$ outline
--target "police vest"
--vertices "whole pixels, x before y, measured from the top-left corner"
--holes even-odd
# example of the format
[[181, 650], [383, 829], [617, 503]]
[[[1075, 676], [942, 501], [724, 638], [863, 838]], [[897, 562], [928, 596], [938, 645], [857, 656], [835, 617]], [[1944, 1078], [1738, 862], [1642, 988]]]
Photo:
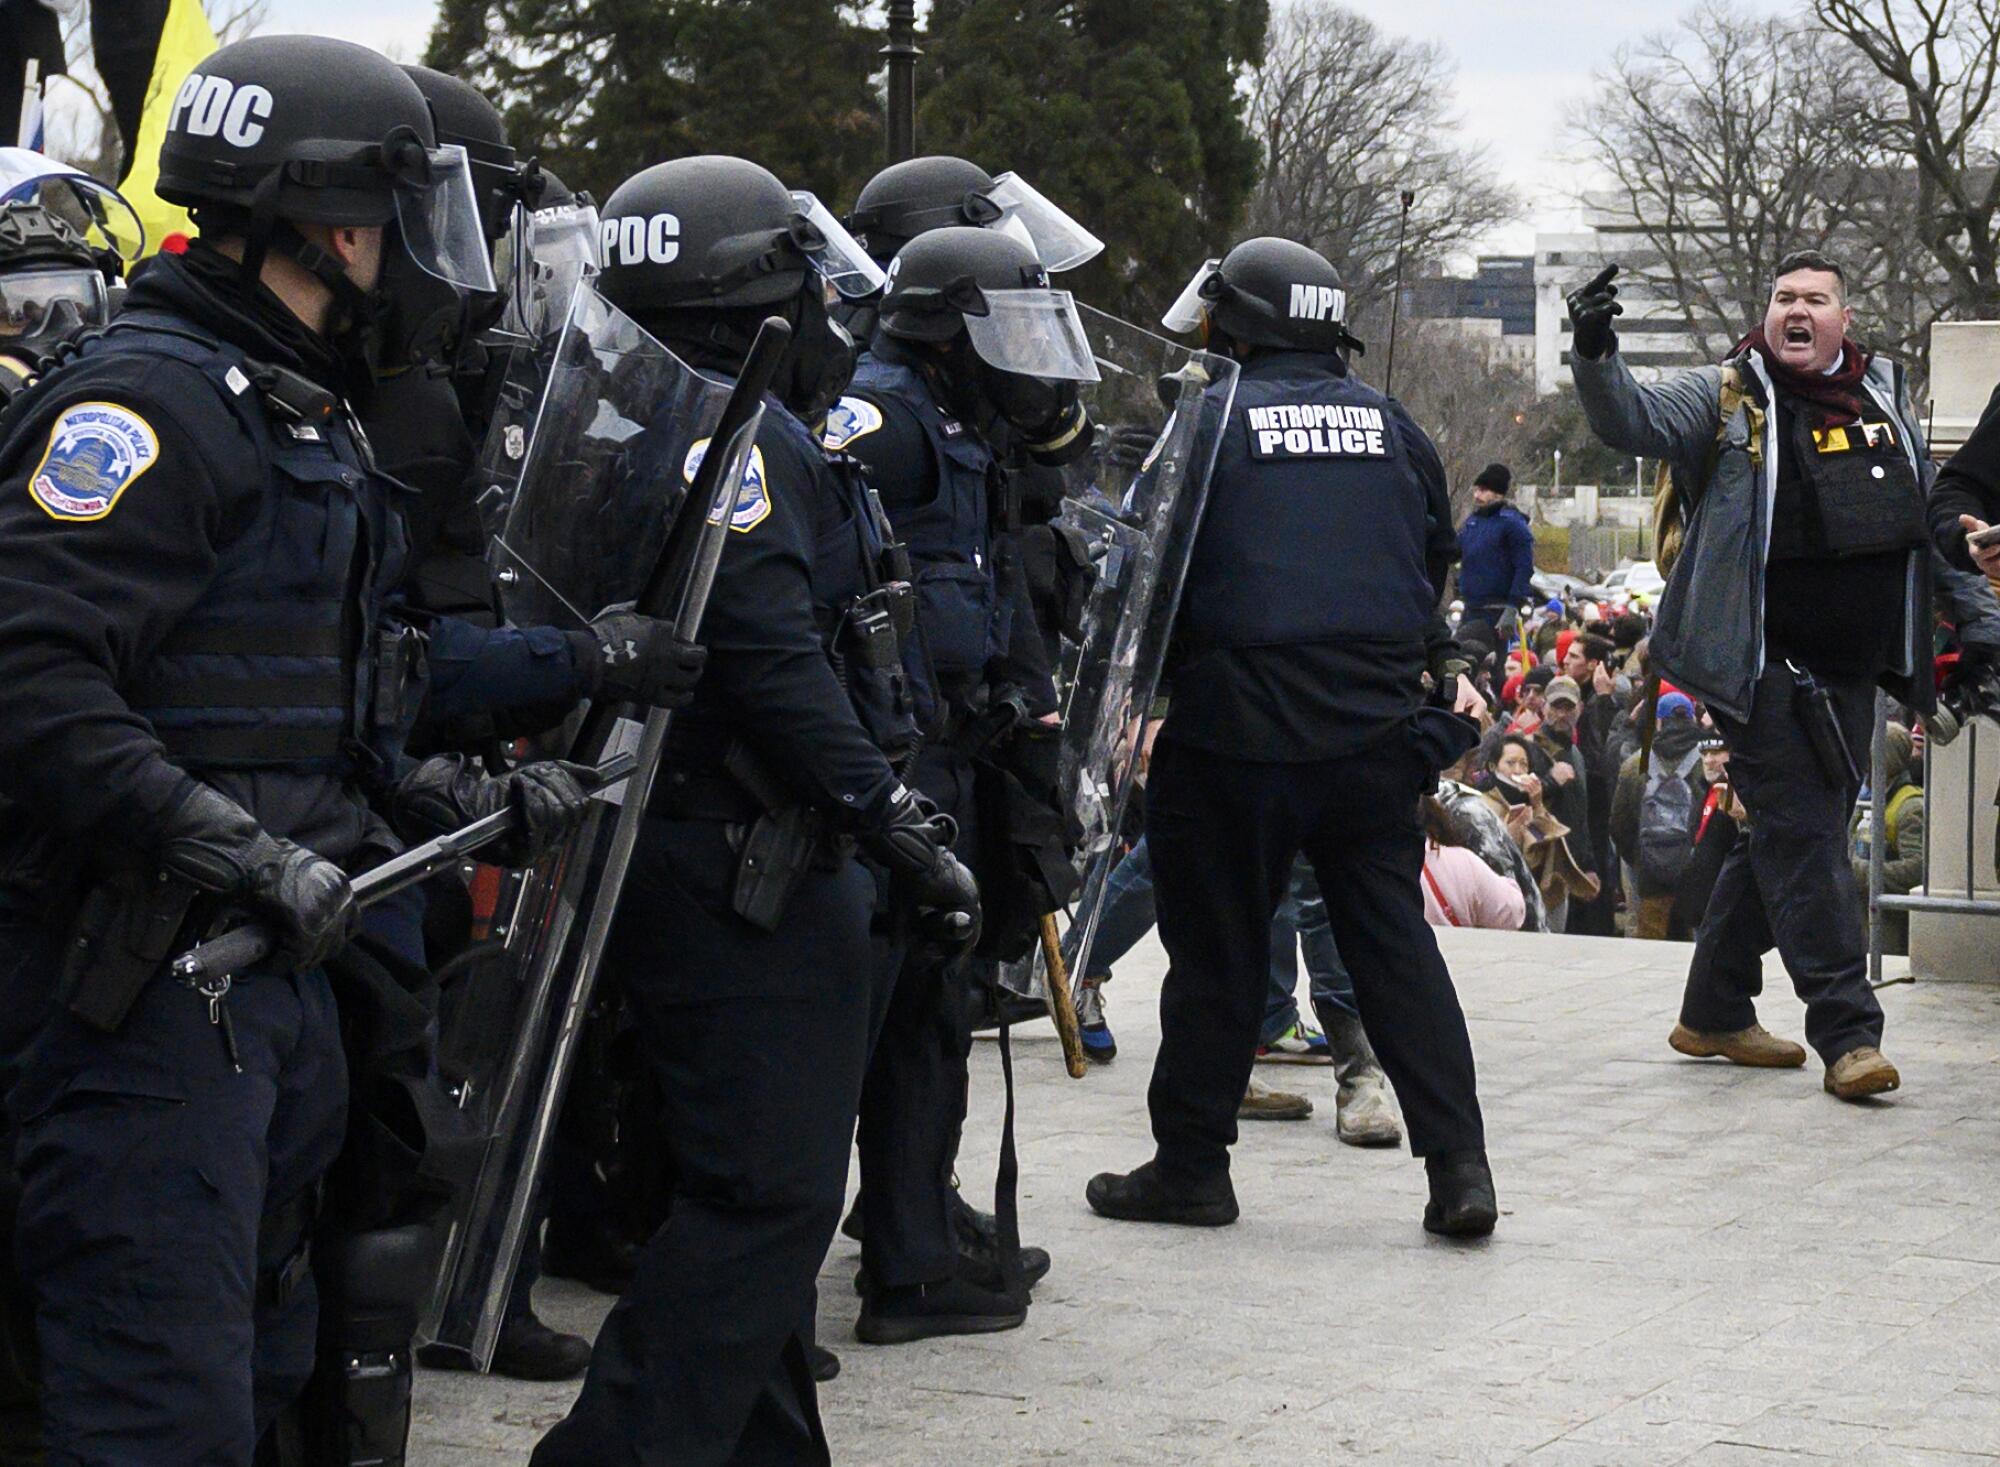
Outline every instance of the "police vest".
[[1239, 379], [1230, 420], [1225, 428], [1183, 595], [1183, 640], [1189, 654], [1220, 648], [1320, 642], [1339, 638], [1406, 643], [1424, 638], [1437, 601], [1426, 567], [1427, 507], [1425, 488], [1410, 466], [1398, 423], [1381, 393], [1300, 353], [1253, 365]]
[[168, 357], [199, 369], [234, 415], [267, 467], [267, 488], [250, 517], [219, 550], [217, 566], [202, 596], [123, 691], [132, 707], [151, 724], [172, 762], [190, 770], [270, 768], [348, 772], [392, 753], [421, 689], [418, 639], [388, 617], [388, 604], [406, 572], [402, 487], [375, 471], [349, 426], [335, 415], [316, 423], [292, 419], [253, 384], [264, 370], [237, 349], [170, 315], [132, 312], [81, 347], [82, 355], [139, 354]]
[[770, 408], [765, 421], [774, 421], [811, 464], [822, 465], [834, 491], [816, 499], [813, 554], [808, 576], [820, 639], [860, 722], [874, 744], [894, 763], [916, 747], [916, 699], [904, 666], [902, 635], [912, 620], [913, 608], [896, 604], [911, 588], [884, 586], [883, 561], [886, 548], [870, 506], [860, 464], [848, 457], [828, 454], [819, 441], [791, 412]]
[[947, 413], [917, 370], [864, 353], [852, 381], [853, 395], [844, 397], [829, 416], [825, 445], [836, 453], [882, 425], [882, 402], [905, 405], [922, 427], [936, 467], [937, 493], [927, 505], [900, 505], [892, 516], [896, 533], [908, 547], [915, 576], [920, 632], [930, 667], [948, 689], [977, 683], [987, 665], [1007, 647], [1009, 613], [998, 593], [992, 561], [990, 481], [998, 472], [992, 451], [972, 429]]

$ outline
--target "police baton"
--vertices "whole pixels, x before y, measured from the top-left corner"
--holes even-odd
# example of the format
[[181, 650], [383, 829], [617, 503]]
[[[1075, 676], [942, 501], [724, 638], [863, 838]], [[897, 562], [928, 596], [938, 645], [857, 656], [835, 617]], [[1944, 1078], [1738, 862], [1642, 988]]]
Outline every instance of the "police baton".
[[[514, 810], [509, 808], [437, 837], [373, 867], [352, 880], [355, 907], [364, 910], [432, 876], [517, 830]], [[203, 943], [173, 960], [170, 970], [175, 978], [188, 983], [223, 974], [236, 974], [269, 956], [277, 946], [276, 936], [261, 923], [250, 923]], [[637, 763], [632, 752], [620, 752], [595, 767], [582, 782], [595, 794], [628, 777]]]

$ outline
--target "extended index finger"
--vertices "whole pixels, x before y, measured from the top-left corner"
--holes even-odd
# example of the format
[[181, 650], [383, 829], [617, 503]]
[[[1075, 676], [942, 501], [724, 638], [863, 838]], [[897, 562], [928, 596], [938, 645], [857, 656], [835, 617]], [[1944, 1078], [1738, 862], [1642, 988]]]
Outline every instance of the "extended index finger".
[[1612, 283], [1621, 268], [1618, 263], [1608, 265], [1583, 287], [1580, 293], [1587, 294], [1600, 292]]

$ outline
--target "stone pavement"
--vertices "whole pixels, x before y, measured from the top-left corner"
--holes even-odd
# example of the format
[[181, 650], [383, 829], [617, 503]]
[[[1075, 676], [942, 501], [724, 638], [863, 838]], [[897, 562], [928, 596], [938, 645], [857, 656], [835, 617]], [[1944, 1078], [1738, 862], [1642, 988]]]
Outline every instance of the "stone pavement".
[[[1233, 1171], [1244, 1218], [1217, 1232], [1117, 1224], [1090, 1215], [1081, 1197], [1088, 1176], [1148, 1156], [1144, 1093], [1156, 1039], [1160, 949], [1142, 945], [1108, 991], [1119, 1060], [1071, 1083], [1047, 1027], [1020, 1040], [1024, 1232], [1056, 1257], [1022, 1331], [879, 1350], [853, 1341], [855, 1245], [837, 1238], [821, 1280], [820, 1338], [842, 1355], [844, 1373], [820, 1395], [837, 1462], [867, 1467], [1174, 1464], [1519, 1463], [1550, 1467], [1843, 1463], [1864, 1467], [1997, 1467], [2000, 1448], [2000, 987], [1936, 984], [1887, 988], [1887, 1050], [1905, 1074], [1904, 1092], [1857, 1108], [1822, 1094], [1817, 1060], [1804, 1072], [1749, 1072], [1677, 1058], [1666, 1047], [1688, 948], [1664, 944], [1448, 931], [1443, 939], [1471, 1020], [1504, 1218], [1490, 1244], [1451, 1246], [1422, 1233], [1423, 1169], [1401, 1153], [1361, 1152], [1336, 1144], [1328, 1070], [1260, 1066], [1263, 1079], [1306, 1089], [1320, 1109], [1308, 1123], [1246, 1126]], [[415, 1467], [520, 1462], [575, 1389], [425, 1374]], [[979, 1045], [965, 1171], [988, 1187], [998, 1115], [998, 1054]], [[591, 1331], [605, 1301], [553, 1282], [538, 1296], [546, 1318]], [[1779, 974], [1763, 1006], [1769, 1028], [1796, 1038], [1802, 1012]]]

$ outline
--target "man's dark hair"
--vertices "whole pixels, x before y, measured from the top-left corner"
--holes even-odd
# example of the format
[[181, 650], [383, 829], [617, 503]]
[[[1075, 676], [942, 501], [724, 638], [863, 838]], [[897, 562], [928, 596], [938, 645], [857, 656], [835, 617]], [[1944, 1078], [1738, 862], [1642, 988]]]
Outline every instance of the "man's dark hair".
[[1838, 263], [1825, 253], [1815, 250], [1800, 250], [1789, 253], [1778, 262], [1773, 275], [1773, 283], [1791, 273], [1803, 270], [1809, 270], [1833, 274], [1839, 282], [1843, 298], [1847, 285], [1844, 271]]
[[1572, 645], [1580, 647], [1585, 658], [1590, 662], [1602, 662], [1612, 653], [1615, 644], [1609, 639], [1593, 633], [1580, 635]]
[[1617, 617], [1612, 624], [1612, 640], [1616, 648], [1628, 650], [1636, 646], [1648, 631], [1648, 624], [1644, 618], [1636, 615], [1626, 614]]

